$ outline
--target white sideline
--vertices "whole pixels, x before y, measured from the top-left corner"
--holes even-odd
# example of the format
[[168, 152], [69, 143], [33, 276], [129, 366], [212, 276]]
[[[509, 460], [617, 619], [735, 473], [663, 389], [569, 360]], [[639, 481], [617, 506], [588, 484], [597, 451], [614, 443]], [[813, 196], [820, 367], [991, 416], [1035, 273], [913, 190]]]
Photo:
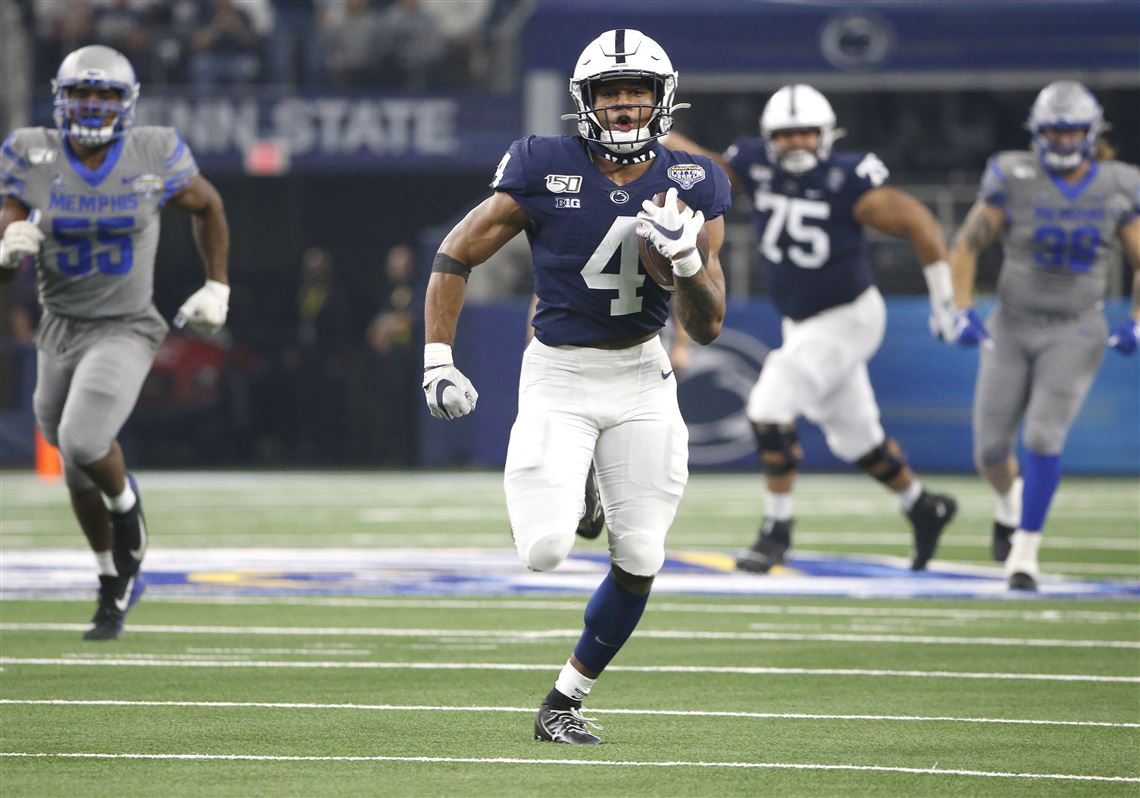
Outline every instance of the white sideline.
[[677, 767], [881, 772], [926, 775], [964, 776], [1045, 780], [1140, 783], [1140, 777], [1037, 773], [1022, 773], [957, 769], [841, 764], [685, 761], [640, 761], [520, 758], [497, 757], [491, 758], [467, 757], [387, 756], [316, 756], [225, 754], [136, 754], [54, 752], [46, 753], [0, 752], [0, 758], [54, 758], [156, 760], [306, 762], [376, 762], [550, 765], [630, 767]]
[[[1140, 641], [1120, 640], [1080, 640], [1026, 638], [875, 634], [805, 633], [758, 631], [743, 632], [679, 630], [638, 630], [638, 639], [689, 640], [759, 640], [772, 641], [992, 646], [1097, 649], [1121, 649], [1140, 650]], [[131, 633], [226, 635], [266, 635], [295, 636], [464, 638], [510, 640], [524, 640], [579, 639], [582, 629], [523, 630], [357, 627], [198, 626], [194, 625], [131, 624]], [[89, 624], [55, 623], [0, 623], [0, 631], [49, 631], [82, 632], [89, 628]]]
[[[136, 658], [32, 658], [0, 657], [0, 666], [117, 666], [211, 668], [250, 668], [384, 670], [478, 670], [501, 671], [558, 671], [559, 663], [532, 664], [526, 663], [375, 662], [207, 660], [143, 655]], [[816, 669], [802, 668], [683, 666], [678, 665], [646, 666], [610, 665], [606, 672], [651, 673], [711, 673], [749, 675], [858, 676], [1023, 681], [1114, 683], [1140, 684], [1140, 677], [1080, 674], [998, 673], [869, 669]]]
[[[339, 703], [258, 702], [88, 699], [0, 699], [0, 705], [61, 706], [119, 706], [205, 708], [249, 708], [429, 712], [494, 712], [534, 714], [534, 707], [407, 705]], [[739, 711], [636, 709], [621, 708], [603, 709], [590, 707], [590, 714], [635, 715], [762, 719], [818, 720], [853, 720], [1025, 725], [1117, 728], [1140, 728], [1140, 723], [1120, 722], [932, 716], [796, 713], [774, 713]]]

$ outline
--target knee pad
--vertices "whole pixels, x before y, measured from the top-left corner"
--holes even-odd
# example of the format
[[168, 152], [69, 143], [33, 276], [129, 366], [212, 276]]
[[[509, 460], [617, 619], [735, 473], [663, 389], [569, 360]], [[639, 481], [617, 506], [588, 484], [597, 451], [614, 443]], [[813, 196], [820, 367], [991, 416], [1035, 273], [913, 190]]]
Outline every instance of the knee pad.
[[105, 457], [110, 450], [114, 439], [82, 427], [82, 425], [71, 421], [64, 421], [57, 430], [58, 446], [64, 458], [78, 465], [85, 465], [93, 463]]
[[648, 577], [655, 576], [663, 567], [665, 559], [664, 536], [645, 532], [639, 533], [624, 533], [611, 548], [611, 559], [614, 565], [631, 576]]
[[868, 474], [885, 485], [889, 484], [907, 465], [905, 455], [897, 441], [889, 437], [868, 453], [856, 461], [856, 465]]
[[73, 462], [66, 458], [61, 458], [63, 461], [63, 466], [65, 483], [70, 490], [75, 491], [79, 491], [88, 490], [96, 487], [95, 483]]
[[765, 473], [770, 476], [782, 476], [796, 470], [803, 457], [803, 449], [799, 442], [797, 429], [794, 423], [790, 425], [756, 424], [754, 428], [762, 467]]
[[573, 531], [569, 534], [551, 532], [537, 536], [524, 551], [516, 536], [516, 545], [520, 557], [529, 569], [535, 571], [547, 571], [552, 570], [562, 563], [568, 556], [574, 544], [574, 536]]

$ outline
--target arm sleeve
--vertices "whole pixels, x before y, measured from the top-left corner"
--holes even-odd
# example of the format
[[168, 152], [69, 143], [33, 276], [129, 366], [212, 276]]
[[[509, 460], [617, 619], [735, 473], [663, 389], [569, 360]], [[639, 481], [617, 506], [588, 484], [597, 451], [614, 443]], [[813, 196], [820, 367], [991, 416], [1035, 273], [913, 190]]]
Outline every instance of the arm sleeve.
[[199, 169], [189, 147], [175, 129], [171, 128], [165, 130], [163, 146], [164, 158], [162, 174], [164, 182], [163, 202], [186, 187], [193, 178], [199, 173]]
[[999, 156], [995, 155], [989, 159], [979, 187], [978, 198], [991, 205], [1004, 210], [1006, 205], [1006, 179], [1001, 168]]
[[23, 202], [27, 175], [30, 164], [21, 152], [22, 148], [18, 140], [17, 133], [13, 131], [0, 147], [0, 197], [13, 197]]

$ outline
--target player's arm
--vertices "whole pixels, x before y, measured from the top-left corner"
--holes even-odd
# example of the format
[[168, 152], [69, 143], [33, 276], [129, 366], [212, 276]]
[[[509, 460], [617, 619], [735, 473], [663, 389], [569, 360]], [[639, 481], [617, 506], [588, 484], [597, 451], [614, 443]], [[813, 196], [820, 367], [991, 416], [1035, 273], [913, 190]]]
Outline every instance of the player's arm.
[[0, 265], [0, 284], [6, 283], [14, 279], [19, 272], [24, 257], [38, 253], [44, 234], [29, 221], [30, 211], [20, 200], [12, 196], [5, 196], [0, 210]]
[[951, 266], [954, 289], [955, 303], [958, 308], [972, 307], [978, 255], [998, 239], [1004, 227], [1005, 218], [1002, 210], [982, 200], [977, 200], [952, 240], [948, 259]]
[[168, 203], [192, 215], [192, 230], [194, 239], [203, 262], [206, 278], [205, 285], [189, 297], [180, 308], [175, 319], [176, 327], [188, 323], [206, 332], [215, 332], [224, 326], [228, 313], [229, 288], [228, 267], [230, 236], [222, 198], [212, 183], [198, 173], [186, 186], [171, 197]]
[[670, 150], [680, 151], [704, 155], [719, 165], [728, 174], [733, 191], [739, 192], [744, 190], [743, 184], [723, 155], [703, 147], [688, 137], [674, 130], [662, 139], [662, 143]]
[[930, 329], [936, 337], [945, 339], [952, 335], [956, 319], [951, 270], [947, 262], [947, 246], [943, 230], [927, 206], [905, 191], [889, 186], [879, 186], [864, 193], [853, 207], [853, 216], [860, 223], [894, 237], [908, 239], [923, 266], [923, 274], [928, 287], [931, 306]]
[[957, 312], [954, 328], [943, 340], [964, 346], [971, 347], [982, 343], [988, 346], [992, 345], [988, 331], [973, 309], [973, 299], [978, 257], [981, 251], [998, 239], [1004, 227], [1005, 217], [1003, 210], [979, 198], [970, 210], [965, 220], [953, 238], [948, 258], [952, 278], [954, 301]]
[[1137, 342], [1140, 337], [1140, 216], [1122, 225], [1118, 233], [1124, 252], [1132, 267], [1133, 273], [1131, 292], [1131, 308], [1129, 320], [1121, 323], [1114, 328], [1109, 339], [1109, 345], [1123, 354], [1130, 354], [1136, 350]]
[[513, 198], [503, 192], [496, 192], [467, 214], [445, 238], [434, 260], [425, 301], [425, 340], [423, 389], [430, 412], [437, 418], [452, 419], [466, 415], [474, 410], [479, 395], [471, 383], [454, 365], [452, 347], [465, 296], [467, 277], [472, 268], [484, 262], [529, 224], [529, 217]]
[[717, 338], [722, 330], [726, 307], [725, 300], [725, 279], [719, 259], [719, 253], [724, 241], [724, 221], [722, 216], [704, 223], [703, 228], [708, 237], [709, 249], [704, 264], [690, 277], [681, 276], [675, 273], [675, 314], [682, 331], [699, 344], [707, 345]]

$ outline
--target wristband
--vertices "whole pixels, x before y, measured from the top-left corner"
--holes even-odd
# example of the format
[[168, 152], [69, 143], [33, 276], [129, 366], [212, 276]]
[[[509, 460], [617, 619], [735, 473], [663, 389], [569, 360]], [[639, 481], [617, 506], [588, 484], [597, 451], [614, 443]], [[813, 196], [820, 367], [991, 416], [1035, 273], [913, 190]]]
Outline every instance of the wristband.
[[950, 266], [943, 258], [924, 266], [923, 275], [927, 285], [930, 298], [934, 304], [950, 303], [952, 305], [954, 296]]
[[453, 365], [452, 347], [448, 344], [444, 343], [427, 343], [424, 348], [424, 368], [425, 370], [435, 367]]
[[675, 275], [679, 277], [688, 278], [693, 276], [703, 267], [703, 261], [698, 250], [695, 246], [689, 254], [681, 257], [672, 261], [672, 269]]

